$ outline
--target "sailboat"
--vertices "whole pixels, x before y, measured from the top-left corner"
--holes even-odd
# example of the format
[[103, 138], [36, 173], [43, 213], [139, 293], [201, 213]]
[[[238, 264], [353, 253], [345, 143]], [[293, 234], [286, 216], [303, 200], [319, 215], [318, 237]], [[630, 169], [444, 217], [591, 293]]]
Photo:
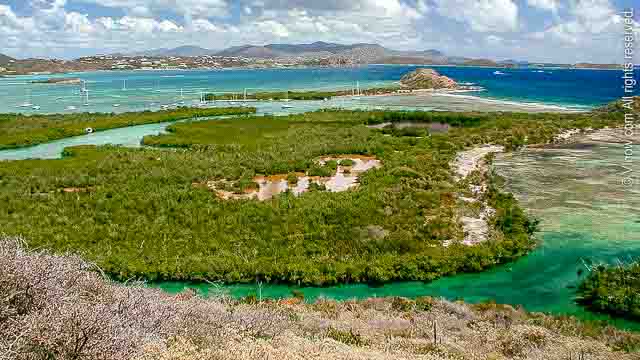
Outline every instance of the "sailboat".
[[[284, 109], [288, 109], [293, 108], [293, 106], [288, 104], [283, 104], [282, 107]], [[288, 97], [289, 90], [288, 92], [287, 90], [285, 99], [282, 100], [285, 102], [289, 102], [291, 101]]]
[[127, 79], [123, 80], [123, 86], [122, 91], [126, 91], [127, 90], [126, 85], [126, 80]]
[[361, 94], [360, 90], [359, 81], [357, 81], [356, 84], [355, 96], [353, 96], [353, 99], [358, 100], [360, 99]]
[[86, 86], [86, 81], [83, 80], [82, 83], [81, 93], [84, 94], [85, 98], [84, 106], [89, 106], [89, 91]]
[[19, 107], [27, 108], [30, 107], [34, 106], [31, 102], [31, 90], [27, 91], [27, 95], [23, 104], [19, 105]]
[[242, 106], [248, 106], [247, 101], [247, 90], [248, 89], [244, 88], [244, 93]]
[[180, 90], [180, 97], [181, 101], [177, 104], [181, 105], [185, 105], [183, 91], [182, 87]]

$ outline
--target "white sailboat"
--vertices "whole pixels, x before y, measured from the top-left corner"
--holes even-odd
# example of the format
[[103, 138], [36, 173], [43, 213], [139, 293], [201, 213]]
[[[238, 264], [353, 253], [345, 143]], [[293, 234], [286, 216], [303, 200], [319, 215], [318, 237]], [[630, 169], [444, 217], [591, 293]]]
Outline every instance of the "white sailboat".
[[180, 92], [180, 100], [182, 100], [178, 102], [178, 105], [184, 106], [185, 104], [183, 90], [181, 87]]
[[[293, 108], [293, 106], [288, 104], [283, 104], [282, 107], [284, 109], [288, 109]], [[287, 90], [285, 99], [282, 100], [287, 103], [291, 101], [288, 97], [289, 90], [288, 92]]]
[[248, 106], [247, 101], [247, 88], [244, 88], [243, 101], [242, 106]]
[[123, 82], [123, 86], [122, 91], [126, 91], [127, 90], [126, 85], [126, 79], [124, 79]]
[[34, 106], [31, 102], [31, 91], [29, 90], [28, 89], [27, 94], [25, 100], [25, 102], [20, 105], [19, 106], [19, 107], [28, 108]]
[[356, 82], [356, 87], [353, 98], [355, 100], [359, 100], [361, 95], [359, 81]]
[[89, 90], [88, 90], [86, 85], [86, 81], [83, 80], [82, 83], [81, 94], [84, 94], [84, 100], [85, 100], [83, 105], [85, 106], [89, 106]]

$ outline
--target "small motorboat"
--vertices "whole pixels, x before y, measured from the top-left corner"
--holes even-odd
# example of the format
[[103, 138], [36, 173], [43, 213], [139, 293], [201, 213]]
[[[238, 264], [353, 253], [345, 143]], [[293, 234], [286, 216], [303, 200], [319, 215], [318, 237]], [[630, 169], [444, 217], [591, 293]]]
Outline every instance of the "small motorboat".
[[68, 106], [64, 109], [67, 111], [72, 111], [77, 109], [76, 106]]
[[120, 104], [113, 104], [113, 107], [120, 107]]
[[41, 108], [40, 106], [36, 105], [32, 106], [32, 109], [35, 110], [40, 110]]
[[294, 107], [292, 105], [284, 104], [282, 106], [283, 109], [290, 109]]

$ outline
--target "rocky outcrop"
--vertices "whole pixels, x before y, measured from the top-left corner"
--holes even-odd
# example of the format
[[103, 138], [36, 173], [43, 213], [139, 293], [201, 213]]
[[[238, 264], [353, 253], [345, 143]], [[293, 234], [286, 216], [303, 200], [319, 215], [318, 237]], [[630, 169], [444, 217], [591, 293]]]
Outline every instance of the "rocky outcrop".
[[400, 81], [401, 86], [412, 89], [454, 89], [458, 87], [458, 84], [452, 79], [446, 76], [439, 74], [436, 70], [425, 68], [421, 68], [404, 75]]

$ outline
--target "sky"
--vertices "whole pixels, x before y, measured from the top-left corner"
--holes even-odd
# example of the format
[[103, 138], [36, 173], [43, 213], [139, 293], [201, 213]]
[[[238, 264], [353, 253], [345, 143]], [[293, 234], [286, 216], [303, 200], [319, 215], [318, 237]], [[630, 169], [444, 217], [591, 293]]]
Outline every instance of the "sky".
[[451, 56], [463, 56], [479, 58], [528, 60], [535, 62], [573, 63], [578, 62], [617, 63], [623, 62], [624, 28], [623, 9], [635, 6], [636, 53], [640, 53], [640, 0], [0, 0], [0, 52], [17, 58], [36, 57], [68, 59], [88, 55], [193, 45], [215, 50], [246, 44], [333, 42], [346, 44], [357, 43], [377, 43], [396, 50], [416, 50], [437, 49]]

